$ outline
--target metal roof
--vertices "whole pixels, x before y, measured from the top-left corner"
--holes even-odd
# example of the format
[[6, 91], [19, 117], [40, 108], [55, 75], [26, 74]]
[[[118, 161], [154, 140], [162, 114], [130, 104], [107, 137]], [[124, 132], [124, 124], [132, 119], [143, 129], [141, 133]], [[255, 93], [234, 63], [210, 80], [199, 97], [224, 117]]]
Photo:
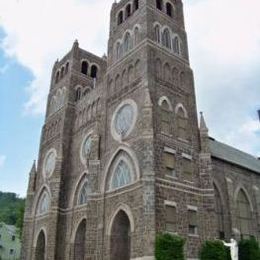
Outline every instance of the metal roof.
[[248, 169], [255, 172], [260, 173], [260, 160], [253, 156], [223, 143], [217, 141], [211, 138], [210, 139], [210, 149], [212, 156], [217, 158], [237, 165]]

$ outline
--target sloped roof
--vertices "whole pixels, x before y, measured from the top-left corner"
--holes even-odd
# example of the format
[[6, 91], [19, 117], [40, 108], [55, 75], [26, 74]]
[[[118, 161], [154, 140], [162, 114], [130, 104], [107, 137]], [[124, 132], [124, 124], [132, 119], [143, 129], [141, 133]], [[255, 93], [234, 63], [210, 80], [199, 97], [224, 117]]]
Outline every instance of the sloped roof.
[[235, 148], [210, 138], [210, 149], [212, 156], [225, 161], [235, 164], [248, 169], [255, 172], [260, 173], [260, 160], [253, 156], [237, 149]]

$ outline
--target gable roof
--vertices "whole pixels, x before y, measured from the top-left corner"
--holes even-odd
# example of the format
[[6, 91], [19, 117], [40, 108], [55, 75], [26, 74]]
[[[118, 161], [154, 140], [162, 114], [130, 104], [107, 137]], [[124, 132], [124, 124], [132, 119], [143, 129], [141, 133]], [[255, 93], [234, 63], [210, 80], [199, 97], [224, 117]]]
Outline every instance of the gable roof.
[[237, 165], [255, 172], [260, 173], [260, 160], [259, 160], [255, 157], [249, 154], [239, 150], [226, 144], [222, 143], [211, 138], [209, 143], [212, 157], [214, 157]]

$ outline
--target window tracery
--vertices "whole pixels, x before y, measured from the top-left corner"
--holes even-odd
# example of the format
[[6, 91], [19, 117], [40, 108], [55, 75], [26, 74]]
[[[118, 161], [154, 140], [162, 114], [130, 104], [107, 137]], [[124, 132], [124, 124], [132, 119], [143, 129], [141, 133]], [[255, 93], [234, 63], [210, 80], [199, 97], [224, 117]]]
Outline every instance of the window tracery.
[[45, 190], [40, 197], [37, 208], [37, 211], [36, 211], [38, 215], [40, 215], [48, 212], [49, 211], [50, 203], [50, 199], [48, 194]]

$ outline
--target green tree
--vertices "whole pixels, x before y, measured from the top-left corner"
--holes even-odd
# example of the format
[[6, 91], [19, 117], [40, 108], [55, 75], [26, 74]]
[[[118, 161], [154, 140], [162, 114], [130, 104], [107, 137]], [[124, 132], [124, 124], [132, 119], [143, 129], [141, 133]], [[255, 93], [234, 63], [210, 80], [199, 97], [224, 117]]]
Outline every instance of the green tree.
[[184, 260], [184, 248], [185, 240], [179, 236], [173, 235], [166, 233], [161, 233], [156, 236], [155, 254], [156, 260]]
[[258, 241], [254, 238], [250, 238], [252, 239], [241, 240], [239, 243], [239, 260], [260, 260], [260, 250]]
[[229, 259], [228, 255], [229, 251], [227, 250], [222, 241], [217, 241], [206, 241], [202, 246], [200, 253], [200, 260], [227, 260]]

